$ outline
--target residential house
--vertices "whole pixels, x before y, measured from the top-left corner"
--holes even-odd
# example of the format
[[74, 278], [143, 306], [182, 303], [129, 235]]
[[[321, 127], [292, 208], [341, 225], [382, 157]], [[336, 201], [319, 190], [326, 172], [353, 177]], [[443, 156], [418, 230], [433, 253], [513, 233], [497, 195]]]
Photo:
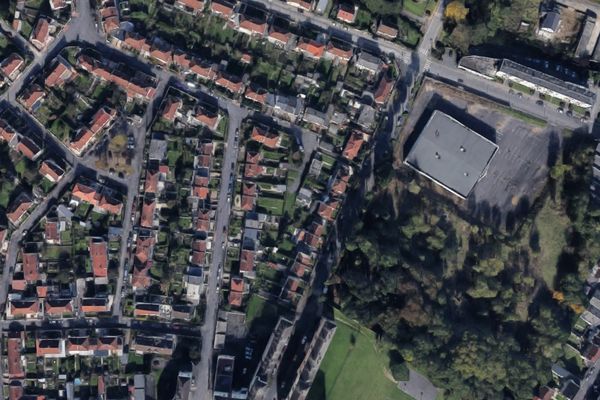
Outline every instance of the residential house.
[[393, 90], [395, 81], [386, 74], [384, 73], [379, 82], [377, 88], [374, 93], [374, 99], [376, 104], [380, 106], [384, 105], [388, 100], [390, 95]]
[[26, 361], [23, 353], [25, 349], [24, 336], [24, 332], [8, 332], [6, 342], [7, 352], [6, 363], [8, 368], [4, 369], [6, 377], [10, 379], [25, 379], [25, 371], [24, 369]]
[[244, 279], [241, 277], [233, 277], [230, 281], [230, 290], [228, 300], [230, 305], [236, 307], [241, 307], [244, 293], [245, 289]]
[[35, 28], [34, 28], [30, 37], [30, 42], [40, 51], [46, 48], [46, 47], [52, 40], [50, 33], [50, 23], [48, 19], [40, 17], [37, 22]]
[[349, 62], [353, 55], [353, 50], [352, 46], [345, 46], [339, 43], [333, 42], [335, 41], [330, 41], [327, 45], [326, 52], [325, 50], [324, 57], [333, 60], [337, 60], [342, 63], [345, 64]]
[[99, 237], [91, 237], [88, 246], [88, 250], [90, 254], [91, 266], [92, 271], [94, 278], [107, 278], [108, 274], [108, 249], [107, 242], [103, 238]]
[[309, 58], [317, 60], [322, 57], [326, 49], [325, 44], [316, 41], [311, 39], [301, 38], [298, 43], [295, 49], [297, 52], [301, 52], [305, 56]]
[[215, 82], [216, 85], [228, 91], [232, 95], [236, 95], [242, 93], [243, 89], [243, 83], [241, 79], [237, 77], [228, 75], [221, 73]]
[[353, 131], [348, 140], [342, 154], [343, 157], [352, 162], [357, 156], [364, 142], [364, 133], [359, 131]]
[[213, 14], [229, 19], [233, 15], [234, 11], [234, 6], [235, 5], [223, 0], [212, 0], [210, 5], [210, 9]]
[[33, 205], [33, 203], [29, 196], [22, 192], [11, 204], [6, 215], [10, 223], [15, 227], [19, 226], [27, 212]]
[[264, 36], [267, 32], [267, 25], [266, 21], [260, 21], [253, 19], [251, 19], [242, 14], [237, 14], [238, 19], [236, 22], [236, 29], [240, 32], [252, 36]]
[[115, 199], [110, 195], [105, 193], [104, 194], [105, 188], [101, 188], [101, 191], [97, 191], [96, 189], [81, 182], [77, 182], [73, 188], [71, 196], [71, 201], [77, 206], [81, 201], [92, 205], [96, 211], [103, 213], [108, 213], [118, 215], [120, 214], [123, 206], [122, 202]]
[[202, 11], [204, 7], [204, 2], [199, 0], [176, 0], [174, 4], [175, 7], [185, 12], [189, 13], [193, 15], [199, 15]]
[[74, 68], [62, 57], [58, 56], [55, 64], [50, 72], [45, 79], [45, 86], [50, 88], [57, 87], [61, 87], [64, 83], [69, 81], [74, 78], [77, 74]]
[[382, 64], [382, 59], [364, 51], [361, 51], [359, 55], [354, 64], [354, 66], [360, 70], [366, 71], [372, 75], [376, 75], [380, 71]]
[[252, 140], [256, 141], [262, 144], [266, 147], [273, 150], [278, 148], [281, 143], [281, 136], [276, 132], [266, 129], [265, 129], [256, 126], [252, 128], [251, 139]]
[[376, 33], [377, 35], [389, 40], [393, 40], [397, 38], [398, 34], [398, 29], [385, 23], [384, 23], [383, 19], [379, 22]]
[[358, 10], [358, 6], [354, 6], [349, 4], [344, 3], [340, 3], [336, 16], [337, 21], [338, 20], [349, 24], [353, 24], [355, 22]]
[[16, 146], [16, 150], [24, 156], [31, 160], [31, 161], [35, 161], [41, 155], [43, 151], [41, 147], [40, 147], [34, 142], [30, 138], [22, 136]]
[[44, 241], [49, 244], [53, 245], [57, 245], [61, 243], [60, 228], [60, 222], [55, 218], [49, 219], [51, 218], [46, 218], [44, 229]]
[[21, 104], [30, 112], [35, 113], [41, 104], [46, 95], [46, 94], [39, 85], [35, 84], [27, 87], [18, 99]]
[[309, 12], [313, 10], [314, 5], [311, 1], [303, 0], [286, 0], [286, 3], [297, 8], [305, 11], [309, 11]]
[[285, 47], [290, 41], [292, 37], [292, 35], [289, 31], [279, 28], [274, 25], [272, 25], [269, 30], [267, 40], [268, 41], [273, 44], [281, 47]]
[[38, 299], [24, 299], [20, 300], [9, 300], [9, 306], [7, 307], [6, 318], [9, 319], [36, 319], [40, 317], [40, 313], [41, 309], [40, 304]]
[[23, 57], [16, 53], [12, 53], [0, 63], [0, 70], [5, 77], [12, 81], [16, 80], [24, 68], [25, 64]]
[[57, 165], [56, 162], [51, 159], [47, 159], [41, 163], [39, 170], [40, 175], [41, 175], [52, 183], [56, 183], [64, 176], [65, 172], [62, 168]]
[[182, 116], [180, 110], [183, 105], [183, 103], [180, 99], [176, 99], [168, 98], [165, 103], [161, 116], [165, 119], [171, 122], [174, 122], [176, 118], [181, 118]]

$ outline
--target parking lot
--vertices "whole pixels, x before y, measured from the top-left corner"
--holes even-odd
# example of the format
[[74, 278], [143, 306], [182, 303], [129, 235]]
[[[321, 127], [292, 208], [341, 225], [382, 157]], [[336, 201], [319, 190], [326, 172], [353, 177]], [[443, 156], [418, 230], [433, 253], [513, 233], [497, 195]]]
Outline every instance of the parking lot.
[[485, 223], [510, 232], [517, 225], [520, 218], [525, 215], [544, 187], [550, 167], [554, 164], [561, 145], [560, 135], [556, 128], [536, 126], [508, 113], [496, 103], [433, 80], [426, 80], [413, 106], [413, 117], [408, 121], [400, 136], [403, 147], [398, 149], [400, 158], [416, 136], [412, 133], [419, 132], [431, 113], [435, 109], [445, 112], [480, 134], [497, 144], [499, 148], [488, 166], [487, 171], [464, 202], [447, 192], [442, 191], [474, 217]]

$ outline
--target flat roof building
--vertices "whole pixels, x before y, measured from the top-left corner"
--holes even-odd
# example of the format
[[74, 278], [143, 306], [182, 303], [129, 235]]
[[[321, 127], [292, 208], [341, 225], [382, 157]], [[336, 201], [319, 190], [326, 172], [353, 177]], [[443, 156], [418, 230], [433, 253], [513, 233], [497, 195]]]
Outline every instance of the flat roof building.
[[508, 79], [540, 92], [557, 98], [563, 101], [572, 103], [583, 108], [591, 108], [596, 100], [596, 94], [584, 87], [561, 79], [510, 60], [504, 58], [496, 75], [504, 79]]
[[435, 110], [410, 150], [404, 163], [459, 197], [466, 198], [479, 180], [483, 177], [492, 158], [498, 149], [497, 145], [459, 122], [443, 112]]

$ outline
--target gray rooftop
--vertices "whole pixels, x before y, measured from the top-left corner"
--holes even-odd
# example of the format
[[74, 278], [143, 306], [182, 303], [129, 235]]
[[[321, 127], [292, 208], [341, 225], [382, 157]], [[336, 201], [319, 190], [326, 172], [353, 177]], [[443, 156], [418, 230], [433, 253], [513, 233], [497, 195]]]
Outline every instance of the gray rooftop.
[[522, 79], [526, 81], [553, 91], [590, 105], [594, 105], [597, 95], [586, 88], [563, 80], [540, 71], [504, 58], [500, 67], [499, 72]]
[[404, 163], [461, 197], [466, 198], [477, 182], [485, 173], [487, 166], [497, 150], [497, 145], [472, 130], [466, 127], [453, 118], [440, 111], [435, 110], [412, 147]]

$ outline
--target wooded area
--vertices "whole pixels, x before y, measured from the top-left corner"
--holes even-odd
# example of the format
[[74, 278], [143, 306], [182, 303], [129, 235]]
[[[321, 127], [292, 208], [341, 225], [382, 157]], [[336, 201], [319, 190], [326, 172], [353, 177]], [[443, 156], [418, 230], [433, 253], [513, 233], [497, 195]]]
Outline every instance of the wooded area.
[[[451, 202], [425, 192], [418, 184], [419, 178], [405, 168], [395, 171], [388, 167], [380, 168], [378, 187], [347, 242], [342, 259], [331, 280], [335, 299], [345, 314], [362, 322], [392, 344], [410, 366], [426, 374], [435, 385], [446, 390], [446, 398], [459, 399], [530, 398], [536, 386], [547, 383], [551, 378], [550, 368], [553, 362], [565, 362], [563, 348], [574, 320], [585, 304], [583, 281], [591, 266], [600, 256], [598, 231], [600, 210], [589, 203], [589, 184], [593, 144], [588, 137], [573, 136], [565, 139], [563, 156], [552, 171], [547, 188], [515, 233], [505, 234], [467, 219]], [[564, 240], [540, 231], [547, 228], [537, 218], [542, 209], [558, 216], [554, 229]], [[547, 246], [563, 246], [550, 253], [544, 253]]]

